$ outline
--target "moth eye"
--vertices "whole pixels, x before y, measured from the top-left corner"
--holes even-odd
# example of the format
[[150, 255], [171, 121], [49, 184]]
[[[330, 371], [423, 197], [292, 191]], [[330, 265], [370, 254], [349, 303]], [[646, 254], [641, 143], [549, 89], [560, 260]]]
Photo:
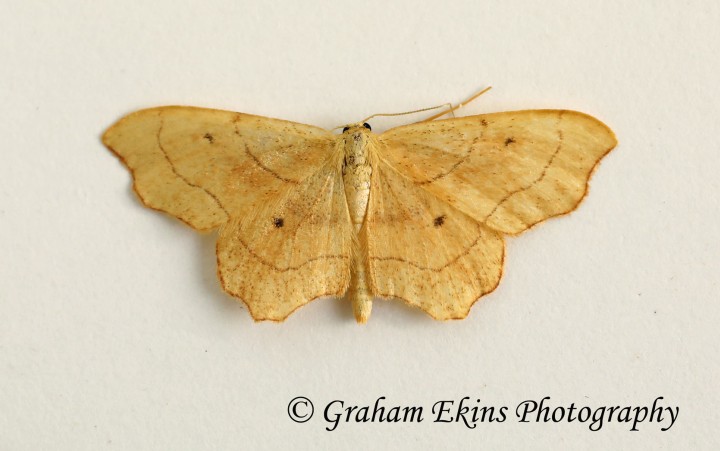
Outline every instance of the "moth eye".
[[349, 131], [349, 127], [345, 126], [347, 127], [344, 127], [342, 131], [343, 133], [347, 131], [348, 129]]
[[369, 130], [372, 130], [370, 125], [367, 123], [363, 123], [363, 126]]

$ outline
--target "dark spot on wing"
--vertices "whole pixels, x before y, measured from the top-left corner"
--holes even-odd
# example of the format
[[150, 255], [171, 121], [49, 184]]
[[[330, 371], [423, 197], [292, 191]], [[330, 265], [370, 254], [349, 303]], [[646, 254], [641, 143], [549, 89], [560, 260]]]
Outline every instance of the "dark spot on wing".
[[506, 147], [511, 144], [516, 142], [514, 138], [510, 137], [509, 137], [505, 140], [504, 144]]
[[481, 120], [481, 125], [486, 127], [488, 124], [488, 122], [484, 119]]
[[443, 215], [436, 217], [434, 220], [434, 225], [435, 227], [439, 227], [443, 225], [445, 221], [445, 215]]
[[214, 143], [214, 139], [213, 135], [208, 132], [202, 137], [205, 139], [210, 143]]
[[282, 218], [273, 218], [273, 223], [276, 228], [280, 228], [284, 226], [284, 219]]

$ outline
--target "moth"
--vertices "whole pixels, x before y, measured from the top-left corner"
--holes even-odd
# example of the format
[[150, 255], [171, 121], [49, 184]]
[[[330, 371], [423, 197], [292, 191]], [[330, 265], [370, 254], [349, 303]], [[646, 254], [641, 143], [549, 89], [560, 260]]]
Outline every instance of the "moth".
[[183, 106], [167, 106], [137, 111], [121, 119], [104, 133], [103, 141], [132, 172], [134, 190], [144, 205], [176, 217], [198, 231], [220, 230], [217, 242], [217, 271], [224, 291], [244, 302], [254, 320], [282, 321], [298, 308], [319, 297], [347, 295], [359, 324], [368, 321], [374, 297], [400, 299], [439, 320], [466, 318], [473, 303], [497, 287], [503, 271], [504, 235], [517, 235], [546, 219], [573, 211], [586, 194], [589, 177], [601, 158], [616, 146], [616, 138], [608, 126], [587, 114], [566, 110], [522, 110], [412, 123], [376, 135], [366, 121], [345, 125], [340, 134], [313, 126], [249, 114]]

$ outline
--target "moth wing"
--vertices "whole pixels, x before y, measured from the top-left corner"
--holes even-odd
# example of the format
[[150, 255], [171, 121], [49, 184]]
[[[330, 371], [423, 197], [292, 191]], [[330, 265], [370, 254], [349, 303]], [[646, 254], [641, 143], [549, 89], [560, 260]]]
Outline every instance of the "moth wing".
[[504, 253], [504, 241], [498, 233], [425, 190], [381, 160], [374, 168], [371, 180], [371, 192], [364, 230], [367, 245], [369, 284], [374, 295], [385, 297], [397, 297], [409, 304], [420, 308], [436, 319], [458, 319], [466, 317], [473, 303], [481, 296], [494, 290], [501, 278]]
[[320, 128], [274, 119], [225, 111], [187, 107], [161, 107], [136, 112], [123, 118], [104, 134], [103, 141], [132, 172], [136, 192], [145, 205], [172, 215], [199, 230], [221, 229], [218, 245], [218, 272], [225, 291], [244, 300], [255, 320], [282, 320], [298, 307], [322, 295], [342, 295], [349, 283], [350, 227], [335, 142], [332, 134]]
[[342, 296], [348, 288], [350, 277], [352, 230], [341, 173], [338, 161], [330, 161], [315, 174], [267, 204], [261, 205], [252, 213], [244, 217], [234, 217], [221, 231], [217, 247], [219, 275], [225, 290], [245, 301], [254, 319], [281, 321], [299, 307], [321, 296]]
[[318, 171], [331, 154], [334, 144], [333, 135], [322, 128], [258, 116], [219, 110], [177, 106], [170, 106], [141, 110], [124, 117], [105, 132], [103, 141], [133, 173], [134, 190], [145, 205], [176, 217], [198, 230], [210, 230], [223, 224], [232, 216], [241, 216], [270, 201], [289, 187], [299, 183]]
[[480, 115], [407, 125], [391, 129], [379, 136], [382, 158], [421, 188], [487, 226], [504, 234], [517, 234], [546, 219], [573, 211], [586, 194], [588, 179], [601, 158], [614, 148], [617, 142], [613, 132], [599, 120], [579, 112], [564, 110], [527, 110]]

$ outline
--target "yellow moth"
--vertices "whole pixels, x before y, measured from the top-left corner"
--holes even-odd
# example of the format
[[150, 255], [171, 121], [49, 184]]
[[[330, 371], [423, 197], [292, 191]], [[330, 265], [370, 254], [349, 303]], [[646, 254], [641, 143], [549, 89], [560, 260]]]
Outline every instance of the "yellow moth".
[[218, 275], [225, 291], [245, 302], [254, 320], [282, 321], [298, 308], [319, 297], [348, 295], [358, 323], [369, 320], [373, 297], [398, 298], [440, 320], [465, 318], [474, 302], [497, 287], [503, 271], [504, 235], [516, 235], [548, 218], [572, 212], [585, 196], [589, 177], [601, 158], [617, 145], [615, 135], [604, 123], [583, 113], [566, 110], [523, 110], [421, 122], [397, 127], [376, 135], [364, 121], [347, 125], [340, 134], [314, 126], [235, 112], [180, 106], [167, 106], [136, 111], [117, 122], [103, 135], [103, 141], [132, 172], [135, 192], [146, 206], [168, 213], [200, 231], [220, 230], [217, 245]]

